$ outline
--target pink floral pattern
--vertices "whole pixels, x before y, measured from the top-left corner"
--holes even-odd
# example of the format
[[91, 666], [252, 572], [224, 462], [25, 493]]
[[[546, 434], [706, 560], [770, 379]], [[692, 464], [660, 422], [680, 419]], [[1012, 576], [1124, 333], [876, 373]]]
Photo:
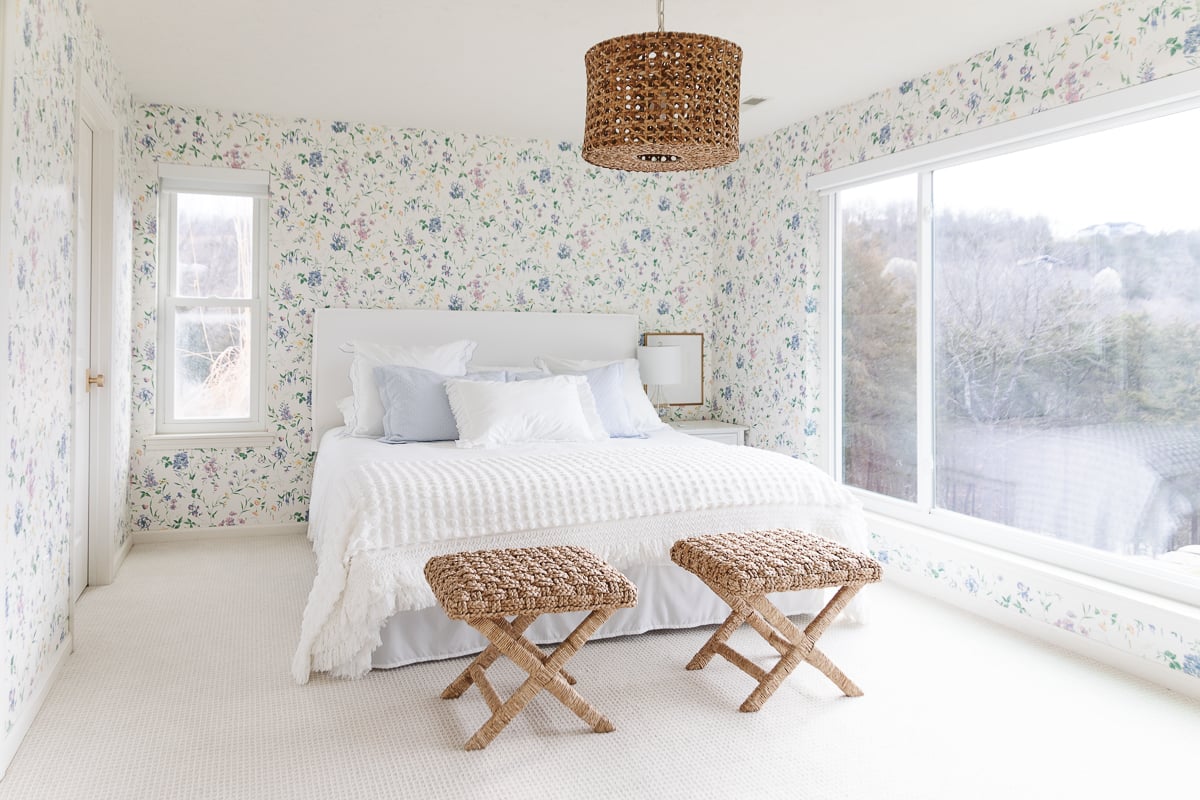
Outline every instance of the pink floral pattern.
[[[1200, 7], [1191, 1], [1173, 0], [1161, 3], [1111, 3], [1016, 42], [1009, 43], [788, 127], [743, 146], [742, 158], [721, 174], [717, 195], [717, 240], [713, 272], [712, 367], [714, 410], [718, 418], [749, 425], [748, 443], [807, 458], [816, 457], [819, 442], [818, 417], [823, 400], [819, 354], [822, 284], [818, 196], [805, 188], [806, 176], [870, 159], [1200, 66]], [[984, 592], [1015, 614], [1026, 614], [1080, 636], [1096, 638], [1174, 670], [1200, 677], [1200, 629], [1133, 615], [1121, 607], [1098, 609], [1083, 596], [1032, 587], [1033, 580], [988, 573], [977, 565], [941, 561], [936, 553], [877, 536], [871, 547], [900, 568], [970, 595]]]
[[[111, 519], [121, 544], [131, 523], [141, 529], [304, 520], [311, 473], [308, 368], [312, 312], [323, 305], [635, 311], [647, 330], [705, 331], [711, 414], [751, 425], [750, 443], [810, 458], [819, 442], [816, 415], [822, 400], [816, 347], [821, 283], [817, 199], [804, 188], [804, 176], [1200, 66], [1200, 15], [1190, 0], [1108, 4], [1058, 26], [914, 79], [745, 145], [739, 163], [707, 174], [632, 176], [594, 170], [580, 162], [577, 146], [380, 128], [339, 121], [291, 120], [160, 106], [134, 107], [82, 2], [18, 0], [3, 51], [14, 94], [5, 178], [12, 213], [3, 225], [8, 374], [0, 399], [7, 461], [0, 521], [4, 537], [4, 735], [8, 735], [66, 636], [70, 407], [69, 375], [76, 68], [91, 77], [126, 128], [121, 177], [133, 196], [118, 201], [118, 230], [132, 230], [112, 285], [115, 350], [130, 353], [132, 380], [118, 368], [110, 378], [117, 405]], [[156, 161], [260, 168], [272, 172], [270, 368], [271, 447], [147, 454], [142, 442], [153, 429]], [[1116, 610], [1091, 612], [1048, 596], [1050, 621], [1089, 635]], [[1186, 672], [1200, 660], [1196, 636], [1184, 635], [1156, 660]], [[1141, 642], [1143, 628], [1121, 619], [1113, 623]], [[875, 542], [879, 553], [901, 552], [883, 540]], [[970, 591], [966, 572], [954, 584]]]
[[[3, 566], [3, 666], [0, 670], [3, 704], [1, 735], [7, 739], [67, 637], [72, 416], [71, 353], [74, 320], [72, 290], [75, 259], [75, 126], [78, 71], [89, 77], [112, 110], [122, 131], [127, 131], [133, 103], [94, 25], [76, 3], [28, 0], [9, 7], [11, 26], [2, 47], [6, 78], [12, 82], [13, 106], [5, 116], [10, 149], [3, 171], [10, 216], [0, 221], [4, 241], [3, 284], [0, 296], [10, 315], [5, 333], [7, 368], [0, 396], [5, 458], [0, 497], [0, 562]], [[131, 239], [117, 236], [112, 287], [93, 287], [112, 302], [112, 347], [118, 357], [108, 385], [113, 399], [112, 453], [106, 455], [114, 465], [108, 520], [118, 549], [129, 536], [128, 466], [130, 427], [129, 358], [131, 294]], [[131, 140], [123, 139], [115, 227], [129, 231]]]
[[[634, 312], [648, 331], [705, 331], [709, 320], [709, 266], [713, 246], [709, 174], [644, 175], [610, 172], [584, 163], [575, 144], [509, 140], [380, 127], [348, 122], [289, 119], [152, 105], [139, 108], [135, 136], [140, 168], [135, 222], [134, 337], [132, 520], [136, 530], [301, 522], [307, 519], [311, 467], [311, 331], [314, 310], [326, 306]], [[164, 456], [144, 449], [144, 438], [154, 432], [157, 170], [157, 163], [212, 164], [270, 171], [269, 236], [268, 414], [274, 441], [267, 448], [191, 450]]]

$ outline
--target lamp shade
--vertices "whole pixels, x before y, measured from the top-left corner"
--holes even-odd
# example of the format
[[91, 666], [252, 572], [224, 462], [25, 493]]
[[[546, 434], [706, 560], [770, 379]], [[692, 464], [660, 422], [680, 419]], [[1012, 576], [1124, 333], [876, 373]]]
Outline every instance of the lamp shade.
[[647, 385], [671, 385], [683, 383], [683, 352], [680, 346], [640, 346], [636, 349], [640, 376]]
[[586, 53], [587, 91], [585, 128], [582, 155], [587, 162], [606, 168], [635, 171], [667, 171], [707, 169], [736, 161], [739, 153], [739, 110], [742, 49], [736, 44], [710, 35], [662, 31], [628, 35], [599, 42]]

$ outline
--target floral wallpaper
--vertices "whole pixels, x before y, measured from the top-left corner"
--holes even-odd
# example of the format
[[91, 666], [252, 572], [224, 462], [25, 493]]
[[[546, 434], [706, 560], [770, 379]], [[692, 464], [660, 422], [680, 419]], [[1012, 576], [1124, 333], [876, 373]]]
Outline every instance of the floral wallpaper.
[[[0, 580], [3, 584], [3, 721], [0, 733], [6, 741], [67, 636], [72, 414], [71, 403], [72, 279], [75, 260], [75, 125], [78, 70], [96, 85], [122, 127], [133, 110], [128, 92], [82, 2], [55, 0], [16, 0], [10, 7], [3, 53], [6, 80], [11, 80], [12, 104], [4, 118], [9, 149], [3, 171], [8, 217], [0, 222], [4, 248], [2, 303], [7, 304], [6, 379], [0, 390], [5, 435], [0, 514]], [[113, 346], [118, 355], [109, 385], [114, 396], [113, 453], [114, 470], [109, 521], [118, 548], [128, 536], [129, 358], [131, 241], [118, 239], [113, 285], [93, 288], [113, 303]], [[128, 185], [131, 142], [125, 139], [117, 204], [117, 230], [130, 230], [130, 204], [124, 186]]]
[[1061, 580], [1042, 578], [1031, 580], [995, 564], [957, 558], [952, 550], [942, 551], [901, 539], [872, 534], [870, 548], [887, 570], [898, 570], [921, 579], [936, 588], [962, 594], [969, 603], [984, 603], [1140, 657], [1165, 668], [1200, 679], [1200, 625], [1175, 625], [1158, 620], [1150, 607], [1125, 608], [1119, 603], [1098, 601], [1095, 593]]
[[[1023, 40], [996, 47], [957, 64], [915, 78], [744, 145], [741, 159], [724, 172], [717, 192], [712, 337], [717, 342], [712, 365], [714, 412], [718, 417], [751, 426], [747, 443], [812, 459], [821, 444], [817, 418], [823, 400], [819, 354], [822, 284], [818, 197], [803, 185], [807, 176], [1162, 77], [1200, 67], [1200, 5], [1191, 0], [1107, 4]], [[990, 572], [977, 565], [945, 559], [916, 543], [877, 536], [872, 549], [894, 566], [970, 596], [984, 596], [1012, 611], [1136, 654], [1174, 670], [1200, 677], [1200, 629], [1140, 616], [1116, 606], [1100, 608], [1085, 597], [1044, 586], [1045, 579]]]
[[[513, 140], [373, 126], [351, 122], [294, 119], [151, 105], [138, 107], [135, 137], [138, 159], [134, 268], [132, 523], [136, 531], [306, 521], [311, 466], [310, 375], [312, 316], [325, 306], [635, 312], [646, 331], [707, 331], [709, 320], [713, 227], [710, 174], [627, 174], [598, 169], [582, 161], [576, 144]], [[160, 162], [268, 170], [271, 176], [269, 218], [268, 416], [275, 441], [268, 447], [147, 452], [143, 441], [155, 428], [157, 166]]]
[[978, 54], [965, 61], [900, 83], [858, 102], [842, 106], [743, 145], [741, 158], [724, 171], [717, 195], [713, 338], [720, 344], [713, 369], [716, 414], [751, 426], [748, 443], [808, 457], [816, 454], [817, 416], [821, 401], [817, 339], [821, 282], [818, 196], [804, 187], [808, 176], [1166, 76], [1200, 66], [1200, 5], [1193, 0], [1108, 4], [1020, 40]]
[[[310, 337], [313, 311], [324, 306], [636, 311], [645, 330], [705, 331], [708, 409], [687, 411], [750, 425], [749, 443], [812, 459], [820, 448], [822, 284], [818, 197], [804, 188], [807, 176], [1200, 66], [1200, 13], [1192, 2], [1112, 4], [806, 120], [744, 145], [741, 160], [725, 169], [696, 174], [631, 175], [597, 170], [582, 162], [574, 143], [527, 142], [320, 120], [290, 119], [154, 105], [138, 107], [134, 134], [137, 162], [134, 221], [131, 524], [142, 530], [305, 521], [310, 477]], [[143, 444], [154, 426], [156, 169], [159, 162], [255, 168], [270, 171], [269, 413], [275, 440], [269, 447], [148, 452]], [[1113, 644], [1189, 674], [1196, 669], [1196, 636], [1187, 631], [1166, 634], [1161, 626], [1023, 582], [1010, 585], [967, 564], [925, 568], [935, 560], [918, 548], [877, 537], [874, 548], [883, 557], [971, 594], [993, 595], [1016, 613], [1029, 613], [1080, 635], [1110, 637]]]

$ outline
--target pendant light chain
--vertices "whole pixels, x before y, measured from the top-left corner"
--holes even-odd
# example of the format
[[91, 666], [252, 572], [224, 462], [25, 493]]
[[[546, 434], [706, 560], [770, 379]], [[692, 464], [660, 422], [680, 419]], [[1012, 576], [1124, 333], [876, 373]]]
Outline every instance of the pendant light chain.
[[661, 33], [665, 32], [665, 0], [657, 0], [658, 22], [658, 32]]

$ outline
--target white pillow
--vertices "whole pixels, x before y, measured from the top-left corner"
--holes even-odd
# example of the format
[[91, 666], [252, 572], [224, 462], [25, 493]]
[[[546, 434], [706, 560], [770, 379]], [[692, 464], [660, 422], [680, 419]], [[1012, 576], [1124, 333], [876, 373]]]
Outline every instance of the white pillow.
[[450, 379], [446, 381], [446, 391], [459, 433], [458, 447], [493, 447], [509, 444], [539, 442], [594, 441], [608, 438], [592, 405], [590, 422], [583, 401], [585, 391], [590, 396], [585, 377], [563, 375], [537, 380], [502, 383]]
[[[639, 433], [646, 433], [668, 427], [659, 417], [657, 412], [647, 396], [640, 375], [636, 358], [618, 360], [624, 365], [624, 396], [632, 424]], [[608, 365], [615, 362], [602, 360], [577, 360], [543, 356], [534, 359], [535, 365], [552, 373], [584, 371]]]
[[375, 438], [383, 436], [383, 410], [373, 370], [379, 366], [394, 365], [421, 368], [445, 375], [460, 376], [465, 374], [467, 365], [476, 347], [476, 342], [464, 340], [441, 345], [388, 345], [359, 340], [348, 343], [353, 347], [354, 357], [349, 371], [354, 400], [354, 425], [347, 430], [348, 435]]
[[352, 395], [341, 399], [337, 404], [337, 408], [343, 417], [344, 424], [348, 430], [344, 433], [349, 436], [349, 431], [355, 427], [355, 413], [354, 398]]

